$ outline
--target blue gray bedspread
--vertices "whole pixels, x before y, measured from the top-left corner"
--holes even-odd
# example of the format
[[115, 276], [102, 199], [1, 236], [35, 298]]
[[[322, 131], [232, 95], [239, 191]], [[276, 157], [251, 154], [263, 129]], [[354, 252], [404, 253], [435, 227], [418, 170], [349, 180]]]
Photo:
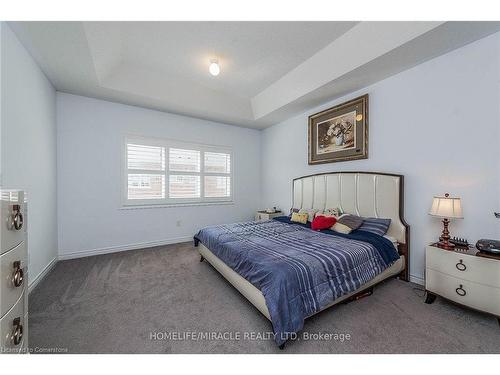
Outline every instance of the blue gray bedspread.
[[279, 346], [288, 339], [291, 333], [299, 332], [303, 328], [304, 320], [325, 307], [336, 299], [357, 289], [380, 273], [400, 257], [391, 242], [383, 237], [367, 232], [355, 231], [348, 235], [344, 235], [331, 231], [313, 231], [306, 226], [290, 222], [286, 216], [278, 219], [260, 222], [251, 222], [212, 226], [200, 230], [195, 237], [195, 246], [200, 241], [228, 266], [251, 283], [263, 293], [271, 318], [275, 335], [275, 341]]

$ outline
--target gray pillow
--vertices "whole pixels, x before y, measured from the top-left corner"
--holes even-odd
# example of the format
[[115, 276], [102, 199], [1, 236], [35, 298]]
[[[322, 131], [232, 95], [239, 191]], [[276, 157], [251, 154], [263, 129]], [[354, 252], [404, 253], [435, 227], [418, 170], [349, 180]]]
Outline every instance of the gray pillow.
[[373, 233], [382, 236], [386, 233], [390, 225], [391, 221], [391, 219], [376, 218], [365, 218], [362, 224], [359, 228], [359, 230], [360, 230]]
[[354, 230], [358, 229], [363, 223], [363, 219], [359, 216], [348, 214], [347, 214], [340, 217], [337, 222], [341, 224], [345, 225]]

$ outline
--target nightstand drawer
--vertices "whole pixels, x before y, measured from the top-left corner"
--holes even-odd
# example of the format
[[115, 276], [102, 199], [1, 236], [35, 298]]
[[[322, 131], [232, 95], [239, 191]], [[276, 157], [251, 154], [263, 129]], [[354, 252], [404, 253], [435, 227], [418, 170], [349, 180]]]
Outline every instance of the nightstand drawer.
[[284, 216], [284, 214], [280, 211], [272, 213], [269, 213], [261, 211], [257, 211], [255, 215], [255, 221], [260, 221], [269, 220], [275, 217]]
[[465, 254], [461, 254], [458, 252], [445, 250], [428, 245], [426, 253], [426, 267], [454, 277], [474, 282], [489, 285], [495, 287], [500, 288], [500, 262], [497, 260], [482, 258]]
[[255, 216], [255, 221], [259, 221], [268, 220], [269, 218], [267, 214], [260, 213], [256, 213]]
[[497, 288], [460, 279], [454, 277], [431, 269], [426, 269], [426, 289], [443, 297], [461, 304], [489, 313], [500, 316], [500, 288]]

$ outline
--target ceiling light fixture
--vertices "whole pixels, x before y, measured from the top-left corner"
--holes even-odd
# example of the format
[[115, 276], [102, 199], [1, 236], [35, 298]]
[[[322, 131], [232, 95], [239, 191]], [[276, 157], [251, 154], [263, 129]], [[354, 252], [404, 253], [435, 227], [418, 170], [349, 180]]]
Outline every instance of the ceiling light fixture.
[[212, 60], [209, 66], [209, 71], [211, 75], [215, 76], [219, 75], [220, 71], [220, 67], [217, 60]]

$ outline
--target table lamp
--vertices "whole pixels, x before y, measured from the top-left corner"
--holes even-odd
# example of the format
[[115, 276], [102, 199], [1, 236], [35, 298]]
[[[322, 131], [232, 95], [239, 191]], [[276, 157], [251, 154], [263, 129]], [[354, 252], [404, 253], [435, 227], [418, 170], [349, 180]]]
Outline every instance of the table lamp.
[[439, 247], [448, 250], [454, 250], [455, 245], [449, 242], [450, 237], [448, 227], [450, 220], [448, 219], [459, 219], [463, 218], [461, 203], [461, 198], [456, 198], [450, 197], [447, 192], [443, 197], [434, 197], [432, 202], [432, 206], [430, 210], [429, 214], [433, 216], [443, 218], [443, 230], [440, 239], [439, 243], [436, 245]]

